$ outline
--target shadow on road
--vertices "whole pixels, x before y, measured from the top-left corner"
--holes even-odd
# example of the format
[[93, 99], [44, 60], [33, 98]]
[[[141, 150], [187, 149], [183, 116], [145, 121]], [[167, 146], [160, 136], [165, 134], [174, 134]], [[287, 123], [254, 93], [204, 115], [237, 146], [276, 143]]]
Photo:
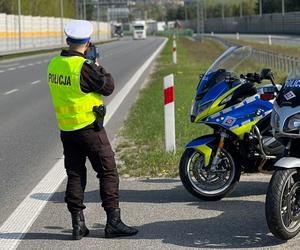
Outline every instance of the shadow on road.
[[141, 239], [160, 239], [165, 243], [184, 247], [221, 249], [232, 248], [250, 248], [271, 247], [285, 242], [278, 240], [270, 234], [265, 222], [264, 213], [264, 203], [253, 201], [228, 201], [224, 200], [219, 202], [200, 203], [190, 203], [189, 206], [197, 206], [202, 210], [216, 210], [223, 213], [215, 217], [200, 219], [165, 221], [161, 221], [143, 225], [140, 229], [142, 231], [134, 238]]
[[[160, 240], [164, 243], [183, 247], [224, 249], [229, 248], [252, 248], [269, 247], [285, 243], [276, 239], [270, 235], [266, 226], [264, 215], [264, 202], [248, 201], [223, 200], [218, 202], [198, 203], [189, 203], [188, 206], [198, 206], [199, 209], [204, 210], [220, 211], [222, 214], [209, 218], [198, 218], [187, 220], [173, 220], [159, 221], [143, 225], [139, 227], [140, 233], [134, 237], [126, 238], [132, 240], [143, 239], [156, 240]], [[23, 240], [70, 240], [71, 230], [63, 230], [56, 226], [47, 227], [49, 231], [57, 229], [54, 233], [27, 233]], [[87, 237], [96, 238], [103, 238], [104, 234], [104, 225], [99, 224], [95, 224], [90, 227], [91, 234]], [[0, 238], [14, 238], [14, 234], [1, 234]]]
[[[204, 202], [188, 193], [182, 185], [179, 180], [172, 180], [172, 182], [164, 182], [167, 183], [178, 182], [178, 185], [171, 189], [145, 190], [120, 190], [120, 199], [122, 202], [155, 203], [185, 202], [195, 202], [193, 201]], [[266, 194], [268, 183], [266, 182], [262, 182], [247, 181], [239, 183], [239, 184], [234, 192], [229, 195], [229, 197], [240, 197], [262, 195]], [[84, 203], [96, 203], [100, 202], [99, 190], [94, 190], [85, 192], [85, 196]], [[64, 203], [64, 192], [56, 192], [50, 200], [50, 202], [59, 203]], [[48, 197], [48, 194], [42, 193], [37, 193], [31, 196], [33, 199], [43, 200]], [[157, 180], [157, 183], [165, 183], [161, 180]], [[149, 182], [147, 180], [143, 182]]]
[[[206, 248], [255, 248], [275, 246], [284, 243], [275, 238], [270, 234], [266, 224], [264, 210], [264, 202], [236, 199], [236, 197], [256, 195], [261, 195], [265, 194], [268, 183], [264, 182], [242, 182], [234, 193], [228, 198], [215, 202], [202, 202], [187, 193], [181, 185], [175, 187], [171, 189], [161, 190], [121, 190], [121, 200], [124, 202], [147, 203], [165, 203], [180, 202], [187, 203], [187, 210], [191, 207], [197, 207], [201, 210], [194, 219], [182, 220], [171, 220], [171, 215], [167, 220], [145, 224], [139, 227], [140, 233], [134, 237], [126, 238], [132, 240], [141, 239], [160, 240], [164, 243], [183, 247]], [[50, 233], [27, 233], [24, 240], [70, 240], [71, 231], [60, 228], [56, 225], [45, 227]], [[95, 238], [104, 237], [104, 225], [98, 224], [90, 226], [91, 232], [88, 237]], [[86, 192], [85, 203], [94, 203], [99, 201], [98, 191]], [[63, 202], [64, 192], [54, 194], [51, 201], [59, 204]], [[14, 235], [1, 234], [0, 238], [9, 238], [14, 237]], [[43, 197], [43, 194], [36, 194], [34, 198]], [[210, 210], [213, 213], [205, 213]], [[196, 209], [191, 209], [188, 213]]]

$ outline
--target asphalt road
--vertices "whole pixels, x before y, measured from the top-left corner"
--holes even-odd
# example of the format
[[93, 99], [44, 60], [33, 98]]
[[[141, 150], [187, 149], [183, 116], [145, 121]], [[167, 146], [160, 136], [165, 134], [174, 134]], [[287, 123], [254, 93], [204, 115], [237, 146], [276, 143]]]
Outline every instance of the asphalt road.
[[[0, 225], [5, 221], [10, 214], [26, 196], [46, 174], [62, 155], [62, 149], [54, 113], [53, 111], [46, 79], [46, 71], [49, 60], [54, 54], [43, 55], [0, 62], [0, 160], [0, 205]], [[157, 48], [162, 43], [163, 39], [159, 38], [150, 38], [144, 41], [139, 41], [125, 40], [101, 46], [103, 64], [107, 71], [112, 73], [116, 84], [116, 88], [113, 95], [104, 100], [107, 105], [122, 87], [132, 76], [136, 71]], [[109, 137], [113, 138], [123, 119], [123, 114], [116, 114], [108, 126]], [[135, 96], [129, 96], [119, 112], [126, 112], [129, 108], [131, 103], [135, 100]], [[136, 95], [137, 89], [131, 94]]]
[[90, 229], [90, 235], [80, 241], [70, 241], [71, 228], [69, 215], [63, 202], [64, 194], [64, 185], [57, 191], [27, 234], [19, 246], [19, 250], [46, 249], [114, 249], [130, 250], [135, 249], [141, 250], [148, 249], [250, 249], [299, 249], [300, 243], [299, 237], [286, 243], [276, 239], [269, 233], [264, 214], [264, 201], [269, 179], [269, 175], [259, 175], [243, 176], [242, 181], [234, 192], [229, 197], [217, 202], [201, 202], [186, 192], [179, 179], [130, 179], [121, 181], [121, 205], [123, 220], [128, 224], [137, 226], [140, 231], [136, 236], [127, 238], [109, 239], [104, 239], [105, 215], [99, 204], [99, 196], [95, 179], [90, 173], [89, 183], [86, 193], [85, 200], [87, 207], [85, 211], [87, 224]]
[[[283, 45], [291, 46], [295, 46], [300, 45], [300, 36], [290, 35], [273, 35], [271, 34], [271, 36], [272, 44]], [[268, 44], [269, 42], [269, 36], [270, 34], [239, 34], [241, 40], [248, 40], [258, 42], [264, 44]], [[217, 33], [214, 35], [226, 38], [231, 38], [236, 39], [236, 34], [221, 34]]]

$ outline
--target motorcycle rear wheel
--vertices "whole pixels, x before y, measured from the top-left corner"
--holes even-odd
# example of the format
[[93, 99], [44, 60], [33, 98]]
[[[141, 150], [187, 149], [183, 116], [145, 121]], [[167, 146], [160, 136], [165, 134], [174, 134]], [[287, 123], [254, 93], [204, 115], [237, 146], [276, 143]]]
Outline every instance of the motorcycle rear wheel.
[[[241, 170], [239, 166], [229, 152], [225, 149], [221, 149], [221, 160], [218, 165], [219, 173], [217, 171], [216, 173], [212, 172], [211, 174], [213, 178], [211, 180], [207, 181], [205, 174], [209, 175], [209, 166], [205, 167], [204, 164], [204, 155], [196, 150], [191, 148], [186, 149], [181, 158], [179, 169], [180, 178], [185, 188], [194, 196], [203, 200], [208, 201], [214, 201], [219, 200], [228, 195], [233, 191], [238, 183], [240, 178]], [[210, 186], [213, 183], [218, 183], [218, 177], [223, 174], [228, 175], [228, 179], [225, 182], [215, 189]]]
[[273, 235], [278, 238], [282, 240], [287, 240], [292, 238], [296, 236], [300, 231], [300, 172], [296, 169], [277, 169], [274, 173], [270, 181], [266, 197], [265, 211], [267, 223], [270, 230]]

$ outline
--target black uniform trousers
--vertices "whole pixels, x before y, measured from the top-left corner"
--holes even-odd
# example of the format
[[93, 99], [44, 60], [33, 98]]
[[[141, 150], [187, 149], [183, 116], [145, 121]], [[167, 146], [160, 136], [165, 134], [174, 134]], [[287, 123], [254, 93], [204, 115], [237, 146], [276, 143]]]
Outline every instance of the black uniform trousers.
[[92, 125], [86, 128], [69, 132], [61, 131], [61, 138], [63, 145], [65, 161], [65, 166], [68, 178], [65, 196], [65, 201], [67, 204], [68, 210], [72, 213], [78, 212], [86, 208], [83, 203], [84, 199], [84, 193], [87, 181], [86, 156], [89, 159], [93, 168], [96, 172], [100, 182], [100, 195], [104, 209], [111, 208], [119, 208], [119, 179], [113, 152], [104, 128], [100, 131], [95, 131]]

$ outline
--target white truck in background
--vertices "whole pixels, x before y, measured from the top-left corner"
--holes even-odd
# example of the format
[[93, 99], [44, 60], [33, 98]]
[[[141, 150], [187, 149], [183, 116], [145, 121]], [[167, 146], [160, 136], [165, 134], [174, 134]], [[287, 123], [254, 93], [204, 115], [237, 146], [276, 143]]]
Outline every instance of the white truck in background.
[[146, 26], [146, 22], [144, 21], [135, 21], [135, 23], [134, 21], [132, 25], [133, 33], [133, 38], [134, 40], [141, 39], [146, 39], [146, 31], [147, 27]]
[[113, 35], [114, 37], [118, 37], [118, 39], [124, 36], [123, 32], [123, 28], [122, 23], [119, 23], [115, 22], [111, 25], [113, 25], [113, 29], [112, 32], [113, 30]]

